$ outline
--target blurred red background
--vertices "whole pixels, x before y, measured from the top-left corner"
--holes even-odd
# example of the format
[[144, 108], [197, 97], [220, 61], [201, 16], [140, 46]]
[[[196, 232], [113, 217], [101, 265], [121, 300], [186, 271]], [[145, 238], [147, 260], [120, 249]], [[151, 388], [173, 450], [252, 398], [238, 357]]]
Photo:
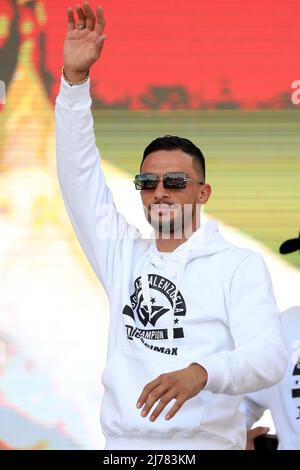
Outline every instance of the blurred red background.
[[[300, 0], [287, 0], [283, 3], [277, 0], [245, 0], [213, 1], [153, 0], [149, 2], [130, 0], [123, 2], [104, 0], [102, 4], [107, 18], [107, 39], [102, 62], [93, 69], [93, 94], [108, 104], [127, 99], [130, 108], [144, 107], [141, 98], [153, 85], [161, 87], [178, 86], [183, 88], [188, 96], [187, 107], [214, 107], [227, 102], [229, 107], [259, 108], [264, 107], [290, 107], [291, 82], [299, 78], [300, 57], [295, 48], [300, 42]], [[43, 3], [46, 14], [46, 22], [38, 26], [32, 34], [38, 34], [40, 30], [45, 32], [45, 68], [54, 77], [49, 86], [52, 101], [57, 93], [62, 61], [62, 47], [66, 26], [66, 8], [73, 4], [68, 0], [46, 0], [42, 2], [16, 2], [21, 17], [31, 16], [30, 4]], [[0, 15], [12, 18], [13, 1], [1, 0]], [[0, 46], [4, 45], [7, 38], [2, 30]], [[39, 50], [34, 51], [35, 62], [39, 61]], [[97, 2], [89, 2], [95, 7]]]

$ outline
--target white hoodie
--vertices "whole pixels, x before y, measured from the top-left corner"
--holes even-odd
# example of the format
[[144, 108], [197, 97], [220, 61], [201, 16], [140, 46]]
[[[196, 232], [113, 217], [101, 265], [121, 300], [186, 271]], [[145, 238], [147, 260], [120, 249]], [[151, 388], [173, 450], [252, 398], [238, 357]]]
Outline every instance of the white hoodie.
[[[110, 189], [106, 185], [99, 163], [99, 155], [94, 136], [89, 83], [71, 87], [62, 79], [60, 92], [56, 102], [57, 144], [57, 172], [66, 208], [80, 243], [96, 274], [102, 283], [109, 297], [111, 314], [110, 319], [108, 356], [102, 379], [105, 391], [101, 411], [101, 424], [107, 441], [105, 449], [245, 449], [245, 424], [243, 415], [239, 410], [241, 395], [278, 383], [284, 373], [286, 364], [286, 355], [282, 340], [280, 322], [269, 275], [261, 256], [249, 250], [238, 248], [225, 241], [219, 233], [216, 222], [209, 222], [199, 229], [184, 243], [171, 253], [161, 253], [157, 250], [155, 240], [144, 240], [133, 226], [128, 225], [123, 216], [116, 211]], [[184, 368], [197, 361], [208, 371], [208, 381], [204, 390], [186, 402], [171, 420], [167, 421], [163, 418], [174, 402], [170, 403], [154, 423], [141, 415], [135, 404], [144, 386], [161, 374]]]
[[293, 307], [283, 313], [282, 317], [283, 335], [288, 353], [289, 360], [286, 372], [281, 382], [273, 387], [249, 394], [243, 401], [241, 408], [246, 413], [246, 420], [247, 428], [250, 429], [255, 422], [260, 419], [263, 413], [266, 409], [270, 409], [276, 430], [279, 441], [278, 450], [300, 450], [300, 307]]

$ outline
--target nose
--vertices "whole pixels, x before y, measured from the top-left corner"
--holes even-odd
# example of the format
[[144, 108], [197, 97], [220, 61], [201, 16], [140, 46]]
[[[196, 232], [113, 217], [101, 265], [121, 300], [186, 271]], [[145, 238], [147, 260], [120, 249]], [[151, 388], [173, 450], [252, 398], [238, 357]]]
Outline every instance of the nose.
[[161, 178], [158, 183], [158, 185], [156, 189], [155, 188], [154, 199], [155, 201], [169, 198], [169, 194], [167, 189], [164, 188], [163, 182], [162, 178]]

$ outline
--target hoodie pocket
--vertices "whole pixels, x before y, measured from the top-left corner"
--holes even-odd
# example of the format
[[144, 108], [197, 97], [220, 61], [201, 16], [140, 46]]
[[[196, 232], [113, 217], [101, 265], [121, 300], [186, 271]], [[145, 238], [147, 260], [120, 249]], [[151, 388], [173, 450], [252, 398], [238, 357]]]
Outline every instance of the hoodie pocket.
[[169, 357], [163, 358], [154, 358], [150, 354], [146, 359], [145, 354], [139, 354], [117, 348], [107, 363], [102, 375], [102, 380], [105, 390], [101, 410], [101, 424], [105, 435], [122, 435], [164, 437], [178, 435], [188, 438], [198, 433], [204, 412], [204, 405], [201, 397], [201, 393], [185, 402], [182, 407], [171, 420], [165, 420], [165, 416], [175, 403], [173, 399], [154, 422], [149, 421], [151, 413], [156, 407], [158, 402], [153, 406], [147, 417], [140, 417], [141, 409], [136, 408], [137, 401], [145, 385], [152, 381], [160, 375], [187, 367], [190, 362]]

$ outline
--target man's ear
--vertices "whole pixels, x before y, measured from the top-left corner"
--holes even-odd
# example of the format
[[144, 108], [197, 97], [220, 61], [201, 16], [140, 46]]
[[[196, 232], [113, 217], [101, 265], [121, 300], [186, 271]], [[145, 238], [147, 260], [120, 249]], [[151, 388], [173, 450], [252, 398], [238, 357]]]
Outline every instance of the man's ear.
[[210, 185], [205, 183], [206, 184], [201, 185], [198, 196], [199, 196], [199, 202], [202, 204], [206, 204], [212, 192], [212, 189]]

